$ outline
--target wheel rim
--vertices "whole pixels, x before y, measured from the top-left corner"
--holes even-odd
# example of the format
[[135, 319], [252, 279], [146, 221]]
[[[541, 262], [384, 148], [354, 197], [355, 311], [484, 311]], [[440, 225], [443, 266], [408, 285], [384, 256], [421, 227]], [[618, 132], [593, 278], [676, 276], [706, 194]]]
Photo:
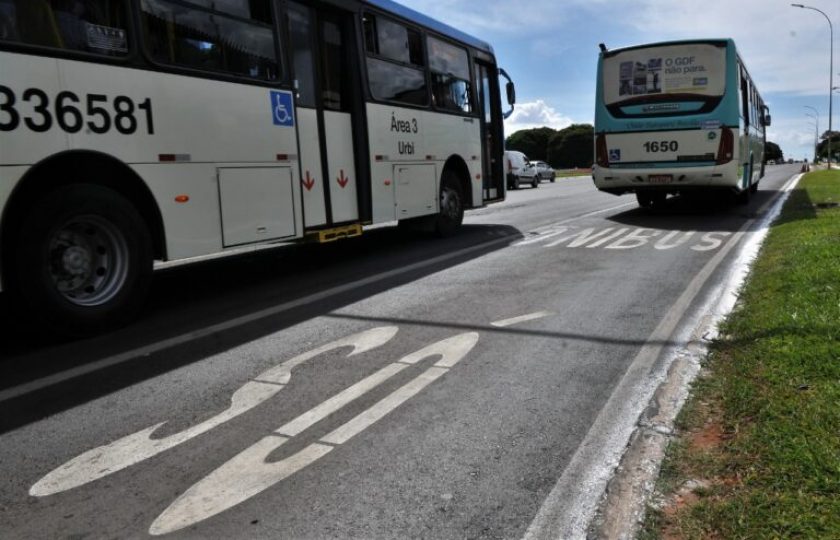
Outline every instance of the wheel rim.
[[69, 302], [78, 306], [94, 306], [103, 304], [114, 298], [124, 286], [128, 273], [129, 248], [125, 236], [113, 223], [98, 216], [77, 216], [55, 229], [49, 240], [49, 273], [55, 290]]
[[460, 197], [457, 191], [450, 187], [444, 187], [441, 191], [441, 214], [451, 221], [457, 222], [460, 214]]

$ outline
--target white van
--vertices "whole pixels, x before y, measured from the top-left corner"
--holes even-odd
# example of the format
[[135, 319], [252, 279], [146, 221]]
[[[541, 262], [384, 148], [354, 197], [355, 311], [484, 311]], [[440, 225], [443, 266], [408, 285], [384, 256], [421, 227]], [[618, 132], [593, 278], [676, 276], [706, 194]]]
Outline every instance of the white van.
[[534, 188], [539, 187], [540, 179], [535, 168], [524, 153], [512, 150], [507, 150], [504, 152], [507, 183], [508, 189], [519, 189], [520, 185], [524, 183], [529, 183]]

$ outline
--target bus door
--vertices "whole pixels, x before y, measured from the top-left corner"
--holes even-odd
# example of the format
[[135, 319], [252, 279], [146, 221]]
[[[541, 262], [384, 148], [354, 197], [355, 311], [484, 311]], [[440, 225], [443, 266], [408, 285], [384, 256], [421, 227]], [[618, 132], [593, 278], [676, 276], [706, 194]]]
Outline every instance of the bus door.
[[497, 68], [491, 64], [476, 60], [475, 65], [476, 77], [479, 93], [479, 102], [481, 117], [482, 158], [483, 198], [485, 202], [504, 200], [504, 178], [502, 126]]
[[295, 2], [287, 2], [287, 19], [297, 103], [302, 190], [305, 228], [310, 228], [358, 221], [360, 217], [358, 200], [360, 180], [355, 156], [354, 139], [355, 130], [354, 121], [359, 115], [358, 61], [352, 36], [352, 14], [331, 9], [314, 7]]

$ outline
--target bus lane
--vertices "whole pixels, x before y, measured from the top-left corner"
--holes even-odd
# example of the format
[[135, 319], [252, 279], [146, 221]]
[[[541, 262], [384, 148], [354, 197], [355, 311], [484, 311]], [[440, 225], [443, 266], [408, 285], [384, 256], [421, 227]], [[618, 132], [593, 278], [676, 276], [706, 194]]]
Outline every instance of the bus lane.
[[[613, 210], [543, 223], [528, 230], [508, 247], [383, 291], [265, 337], [6, 434], [0, 463], [15, 467], [14, 479], [3, 489], [4, 525], [18, 536], [53, 536], [61, 531], [95, 536], [152, 534], [190, 537], [384, 537], [523, 536], [560, 479], [571, 476], [588, 486], [580, 450], [593, 442], [593, 431], [603, 430], [604, 450], [621, 448], [620, 434], [667, 367], [668, 354], [681, 346], [682, 326], [703, 303], [771, 196], [746, 208], [733, 207], [708, 213]], [[620, 411], [610, 409], [617, 395], [633, 397]], [[787, 178], [768, 178], [768, 192], [779, 190]], [[589, 446], [592, 459], [604, 457]], [[11, 454], [30, 456], [23, 463]]]

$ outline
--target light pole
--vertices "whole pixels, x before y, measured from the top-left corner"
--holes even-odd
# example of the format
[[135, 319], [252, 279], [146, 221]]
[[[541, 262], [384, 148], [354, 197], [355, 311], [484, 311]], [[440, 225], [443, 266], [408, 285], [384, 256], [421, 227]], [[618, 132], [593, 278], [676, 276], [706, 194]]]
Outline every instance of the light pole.
[[814, 162], [816, 163], [818, 155], [818, 151], [819, 119], [819, 112], [816, 108], [809, 106], [802, 106], [808, 109], [814, 111], [813, 115], [809, 113], [804, 113], [808, 116], [812, 118], [816, 121], [815, 135]]
[[833, 26], [830, 19], [826, 13], [814, 7], [808, 6], [801, 4], [791, 4], [791, 6], [805, 9], [809, 9], [818, 12], [824, 16], [829, 23], [830, 33], [830, 71], [829, 94], [829, 113], [828, 144], [827, 148], [828, 152], [828, 168], [831, 169], [831, 164], [832, 154], [831, 147], [832, 125], [832, 118], [833, 86]]
[[813, 125], [815, 129], [814, 155], [814, 162], [818, 161], [817, 160], [818, 136], [819, 126], [818, 121], [818, 117], [808, 113], [805, 113], [806, 115], [814, 120]]

